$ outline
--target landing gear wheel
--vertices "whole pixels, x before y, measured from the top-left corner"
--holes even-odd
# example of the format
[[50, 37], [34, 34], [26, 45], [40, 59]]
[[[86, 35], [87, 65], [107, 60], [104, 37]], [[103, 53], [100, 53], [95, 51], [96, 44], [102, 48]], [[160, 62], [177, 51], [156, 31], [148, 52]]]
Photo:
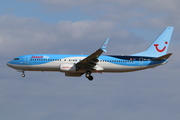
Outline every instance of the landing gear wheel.
[[89, 78], [91, 76], [88, 72], [85, 76], [87, 77], [85, 78]]
[[88, 78], [91, 82], [93, 80], [93, 76], [89, 76]]
[[20, 75], [23, 77], [25, 77], [25, 74]]
[[89, 71], [87, 71], [85, 77], [86, 75], [86, 79], [87, 77], [91, 82], [93, 80], [93, 76], [91, 76], [91, 72]]

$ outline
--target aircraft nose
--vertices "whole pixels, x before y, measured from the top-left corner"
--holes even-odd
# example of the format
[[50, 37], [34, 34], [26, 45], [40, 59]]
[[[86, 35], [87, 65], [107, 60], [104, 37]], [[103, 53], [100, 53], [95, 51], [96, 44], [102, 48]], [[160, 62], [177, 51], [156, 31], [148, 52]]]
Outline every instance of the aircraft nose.
[[11, 61], [6, 64], [6, 65], [10, 67], [12, 66], [12, 65]]
[[9, 61], [6, 65], [10, 67], [10, 65]]

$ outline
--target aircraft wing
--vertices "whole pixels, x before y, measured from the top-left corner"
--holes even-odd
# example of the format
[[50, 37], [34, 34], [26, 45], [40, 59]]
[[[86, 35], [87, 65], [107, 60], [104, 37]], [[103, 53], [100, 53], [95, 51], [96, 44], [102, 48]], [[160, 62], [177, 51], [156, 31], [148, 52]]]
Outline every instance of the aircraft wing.
[[98, 61], [97, 57], [98, 58], [103, 52], [107, 52], [106, 49], [109, 39], [108, 37], [107, 39], [101, 47], [102, 48], [100, 48], [96, 51], [81, 61], [76, 64], [76, 65], [78, 68], [78, 70], [91, 70], [95, 65], [96, 67], [96, 64]]

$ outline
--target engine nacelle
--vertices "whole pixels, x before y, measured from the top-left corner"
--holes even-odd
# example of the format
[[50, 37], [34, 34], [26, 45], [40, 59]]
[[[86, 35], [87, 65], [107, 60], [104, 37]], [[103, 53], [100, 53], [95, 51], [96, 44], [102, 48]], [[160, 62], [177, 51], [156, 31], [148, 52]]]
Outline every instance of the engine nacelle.
[[61, 64], [60, 67], [60, 71], [65, 72], [75, 72], [76, 70], [76, 65], [74, 64]]

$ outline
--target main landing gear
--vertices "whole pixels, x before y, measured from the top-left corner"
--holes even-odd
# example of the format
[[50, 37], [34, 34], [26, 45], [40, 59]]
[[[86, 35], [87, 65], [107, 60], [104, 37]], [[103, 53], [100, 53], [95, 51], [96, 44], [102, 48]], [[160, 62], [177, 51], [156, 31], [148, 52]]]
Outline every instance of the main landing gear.
[[92, 76], [90, 71], [86, 71], [86, 76], [85, 74], [86, 78], [88, 78], [91, 82], [93, 80], [93, 76]]

